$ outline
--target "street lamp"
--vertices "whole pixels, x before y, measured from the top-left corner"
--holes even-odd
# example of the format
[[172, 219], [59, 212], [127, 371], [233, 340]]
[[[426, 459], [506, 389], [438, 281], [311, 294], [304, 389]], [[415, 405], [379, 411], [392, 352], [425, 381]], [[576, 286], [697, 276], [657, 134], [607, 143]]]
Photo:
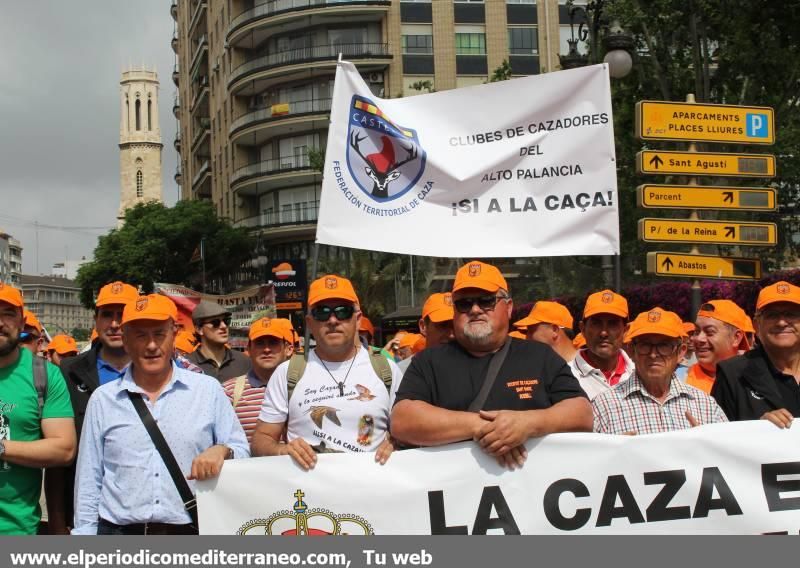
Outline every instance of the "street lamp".
[[[618, 21], [614, 20], [610, 26], [603, 16], [603, 10], [610, 3], [605, 0], [590, 0], [585, 6], [573, 4], [572, 0], [568, 0], [567, 5], [569, 12], [571, 37], [567, 42], [569, 47], [567, 55], [560, 56], [561, 67], [566, 70], [599, 62], [601, 43], [604, 54], [603, 61], [607, 64], [611, 78], [622, 78], [630, 73], [633, 63], [631, 54], [635, 44], [631, 34], [623, 30]], [[605, 285], [612, 286], [619, 292], [621, 287], [620, 255], [603, 255], [602, 268]], [[588, 39], [588, 54], [581, 54], [577, 48], [578, 42], [587, 42]], [[579, 22], [576, 38], [575, 27], [576, 18]]]

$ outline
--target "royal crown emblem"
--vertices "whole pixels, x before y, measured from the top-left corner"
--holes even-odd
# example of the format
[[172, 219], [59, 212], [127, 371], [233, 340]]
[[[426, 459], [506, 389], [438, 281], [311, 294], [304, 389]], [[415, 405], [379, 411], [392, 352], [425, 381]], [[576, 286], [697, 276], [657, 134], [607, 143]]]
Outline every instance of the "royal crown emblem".
[[787, 295], [790, 293], [790, 289], [789, 285], [784, 283], [785, 284], [778, 284], [776, 288], [777, 293], [783, 295]]
[[660, 321], [662, 315], [660, 311], [654, 310], [649, 312], [648, 313], [648, 321], [651, 323], [655, 323]]
[[135, 308], [135, 310], [139, 312], [143, 311], [148, 305], [149, 302], [147, 298], [141, 298], [136, 301]]
[[348, 514], [337, 514], [325, 509], [317, 508], [309, 509], [304, 500], [305, 494], [299, 488], [293, 495], [296, 500], [291, 510], [282, 510], [274, 513], [265, 519], [255, 519], [247, 522], [240, 527], [236, 534], [241, 535], [302, 536], [375, 535], [371, 524], [360, 516]]
[[328, 277], [325, 281], [325, 287], [328, 289], [336, 289], [338, 286], [338, 279], [334, 277]]
[[123, 284], [120, 282], [116, 282], [111, 285], [111, 293], [114, 294], [120, 294], [123, 290]]
[[470, 277], [476, 277], [480, 275], [481, 273], [481, 265], [477, 263], [473, 264], [470, 264], [468, 268], [468, 272]]
[[614, 298], [614, 294], [611, 292], [604, 292], [601, 297], [601, 301], [606, 304], [608, 304], [612, 303]]

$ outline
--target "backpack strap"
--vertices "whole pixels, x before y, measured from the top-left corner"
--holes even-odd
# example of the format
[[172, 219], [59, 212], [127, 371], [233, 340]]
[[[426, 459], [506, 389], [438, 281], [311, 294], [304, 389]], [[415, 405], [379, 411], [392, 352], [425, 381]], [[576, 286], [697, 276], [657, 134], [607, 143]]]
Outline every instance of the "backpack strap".
[[238, 404], [246, 387], [247, 375], [245, 374], [235, 378], [235, 382], [233, 391], [232, 396], [232, 406], [235, 408]]
[[391, 368], [388, 361], [379, 348], [369, 348], [369, 359], [373, 369], [378, 377], [380, 378], [386, 387], [388, 392], [391, 394], [392, 382], [393, 378]]
[[33, 360], [33, 375], [34, 385], [37, 392], [38, 402], [38, 409], [39, 417], [41, 420], [48, 385], [47, 364], [43, 358], [34, 355]]
[[287, 372], [287, 402], [290, 400], [295, 388], [305, 372], [307, 362], [303, 354], [293, 354], [290, 360]]

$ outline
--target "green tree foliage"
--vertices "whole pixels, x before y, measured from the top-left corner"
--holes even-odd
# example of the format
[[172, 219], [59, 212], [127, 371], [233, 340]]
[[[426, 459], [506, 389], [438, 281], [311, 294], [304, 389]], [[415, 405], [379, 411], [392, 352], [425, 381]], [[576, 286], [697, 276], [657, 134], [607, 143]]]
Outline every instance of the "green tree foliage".
[[76, 341], [81, 342], [88, 341], [90, 337], [90, 330], [85, 329], [76, 327], [71, 330], [70, 334]]
[[431, 93], [436, 91], [433, 86], [433, 82], [430, 80], [420, 80], [410, 85], [411, 89], [418, 91], [421, 93]]
[[140, 204], [126, 211], [124, 225], [101, 237], [94, 253], [94, 261], [79, 268], [77, 282], [81, 288], [81, 301], [86, 307], [93, 308], [93, 297], [102, 285], [117, 280], [140, 286], [146, 294], [152, 291], [154, 282], [178, 283], [197, 288], [201, 281], [201, 262], [191, 260], [202, 239], [205, 239], [205, 263], [207, 280], [228, 275], [238, 269], [252, 254], [252, 242], [244, 229], [234, 229], [226, 220], [218, 218], [212, 203], [202, 201], [180, 201], [172, 208], [156, 202]]
[[496, 82], [508, 80], [512, 78], [512, 71], [511, 66], [508, 60], [504, 59], [500, 66], [493, 70], [492, 74], [489, 78], [488, 82]]
[[[755, 219], [778, 222], [780, 245], [772, 249], [736, 249], [712, 246], [701, 247], [701, 252], [759, 256], [765, 260], [765, 269], [775, 270], [798, 251], [790, 235], [797, 231], [794, 205], [798, 200], [800, 166], [795, 158], [800, 150], [800, 88], [800, 1], [737, 0], [615, 0], [608, 10], [608, 19], [617, 18], [625, 30], [633, 33], [637, 43], [633, 70], [627, 78], [612, 81], [612, 88], [621, 215], [620, 219], [625, 283], [631, 283], [631, 273], [644, 273], [646, 252], [656, 248], [646, 246], [637, 239], [637, 219], [646, 216], [686, 217], [685, 212], [670, 210], [661, 211], [636, 209], [635, 187], [643, 183], [685, 183], [688, 179], [678, 176], [670, 177], [638, 176], [635, 171], [635, 153], [645, 148], [686, 150], [686, 143], [644, 143], [634, 137], [635, 103], [641, 100], [685, 101], [687, 93], [694, 93], [697, 102], [742, 105], [770, 106], [775, 109], [777, 141], [773, 147], [765, 148], [726, 144], [697, 144], [698, 151], [774, 153], [778, 156], [778, 177], [773, 182], [780, 190], [781, 213], [771, 217], [762, 213], [702, 212], [700, 218], [742, 220]], [[699, 178], [700, 184], [763, 185], [768, 179], [745, 183], [740, 180]]]

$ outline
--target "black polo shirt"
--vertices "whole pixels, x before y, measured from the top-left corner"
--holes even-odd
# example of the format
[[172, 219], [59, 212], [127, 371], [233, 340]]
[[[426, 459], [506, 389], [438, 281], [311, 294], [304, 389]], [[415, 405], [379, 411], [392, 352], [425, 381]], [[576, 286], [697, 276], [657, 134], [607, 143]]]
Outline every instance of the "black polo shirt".
[[[484, 410], [524, 410], [545, 409], [565, 399], [586, 396], [565, 361], [548, 346], [542, 343], [512, 339], [507, 356], [484, 405]], [[476, 357], [470, 354], [454, 341], [445, 345], [425, 350], [414, 357], [400, 384], [395, 400], [420, 400], [441, 408], [465, 412], [481, 389], [492, 356]]]
[[250, 358], [241, 352], [226, 348], [224, 359], [219, 367], [215, 360], [205, 357], [199, 348], [187, 355], [186, 359], [200, 367], [205, 374], [215, 377], [222, 383], [228, 380], [248, 373], [252, 367]]
[[769, 361], [767, 365], [774, 378], [781, 398], [785, 404], [784, 408], [790, 412], [795, 417], [800, 417], [800, 384], [798, 384], [794, 376], [789, 375], [780, 371]]

